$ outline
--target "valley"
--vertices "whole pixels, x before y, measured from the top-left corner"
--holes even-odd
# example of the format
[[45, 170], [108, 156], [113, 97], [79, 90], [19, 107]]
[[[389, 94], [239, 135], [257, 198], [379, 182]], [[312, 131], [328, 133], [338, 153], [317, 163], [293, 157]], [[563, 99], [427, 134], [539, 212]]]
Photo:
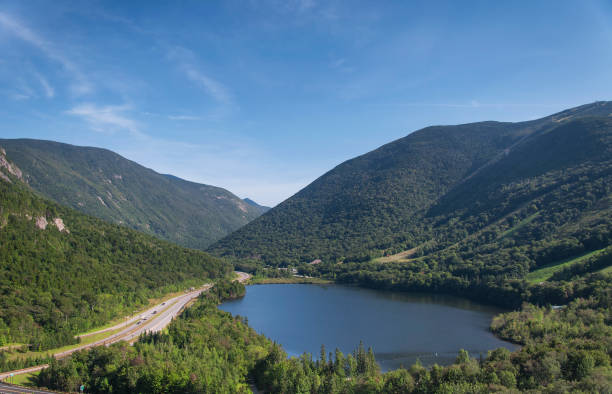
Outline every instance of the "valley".
[[[600, 391], [608, 388], [612, 330], [610, 319], [612, 248], [612, 103], [596, 102], [527, 122], [488, 122], [425, 128], [337, 166], [271, 210], [246, 200], [258, 216], [210, 246], [192, 244], [207, 251], [188, 249], [159, 238], [178, 240], [109, 218], [107, 211], [85, 213], [67, 199], [85, 186], [70, 182], [66, 168], [79, 165], [79, 179], [97, 190], [114, 170], [107, 160], [112, 156], [124, 172], [153, 182], [142, 189], [117, 187], [112, 180], [104, 185], [113, 196], [132, 194], [126, 201], [148, 205], [141, 192], [171, 181], [171, 191], [203, 187], [166, 175], [159, 177], [106, 152], [36, 141], [1, 140], [12, 147], [1, 154], [1, 165], [0, 288], [0, 344], [27, 343], [28, 350], [20, 359], [12, 349], [0, 351], [3, 369], [26, 374], [32, 385], [74, 392], [82, 383], [92, 392], [243, 392], [255, 388], [272, 393], [307, 392], [407, 392], [471, 392], [551, 389], [560, 384], [573, 390]], [[195, 202], [192, 195], [140, 211], [145, 222], [179, 201]], [[150, 299], [166, 295], [165, 300], [147, 308]], [[145, 311], [119, 322], [137, 308]], [[236, 282], [229, 281], [235, 268], [240, 271]], [[126, 214], [118, 203], [112, 213]], [[189, 292], [166, 296], [186, 287]], [[53, 147], [53, 156], [39, 147]], [[183, 206], [185, 214], [199, 208]], [[194, 224], [209, 220], [194, 216]], [[246, 290], [243, 281], [255, 284]]]
[[175, 394], [589, 394], [612, 392], [612, 1], [426, 1], [300, 0], [152, 1], [0, 0], [0, 393]]

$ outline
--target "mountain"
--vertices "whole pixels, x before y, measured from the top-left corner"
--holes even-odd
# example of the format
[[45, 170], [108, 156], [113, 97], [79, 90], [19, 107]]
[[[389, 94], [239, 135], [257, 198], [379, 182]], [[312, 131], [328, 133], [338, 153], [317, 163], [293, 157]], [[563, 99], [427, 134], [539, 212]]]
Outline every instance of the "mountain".
[[220, 278], [232, 271], [227, 263], [202, 251], [184, 248], [123, 226], [110, 223], [57, 204], [38, 195], [24, 181], [26, 172], [7, 159], [4, 149], [0, 149], [0, 345], [14, 342], [30, 344], [33, 350], [47, 349], [74, 342], [75, 334], [103, 324], [116, 317], [129, 314], [135, 309], [148, 304], [149, 298], [201, 284], [208, 278]]
[[117, 224], [123, 224], [132, 228], [188, 247], [202, 249], [257, 217], [261, 214], [261, 210], [246, 203], [228, 191], [217, 187], [186, 181], [176, 177], [159, 174], [106, 149], [75, 146], [56, 142], [26, 139], [0, 140], [0, 145], [6, 150], [6, 154], [23, 172], [24, 180], [38, 193], [59, 203]]
[[611, 191], [612, 183], [612, 102], [596, 102], [536, 120], [516, 123], [491, 121], [453, 126], [434, 126], [423, 129], [339, 165], [269, 212], [211, 246], [209, 250], [216, 254], [240, 259], [246, 268], [264, 264], [282, 265], [306, 263], [319, 259], [326, 263], [344, 263], [328, 270], [334, 278], [344, 275], [347, 281], [399, 281], [405, 276], [407, 283], [422, 279], [424, 288], [438, 275], [441, 284], [451, 279], [472, 284], [502, 278], [523, 278], [531, 271], [549, 263], [610, 245], [612, 237]]
[[260, 205], [254, 201], [248, 198], [244, 198], [243, 201], [253, 207], [257, 208], [261, 214], [263, 214], [271, 209], [270, 207]]

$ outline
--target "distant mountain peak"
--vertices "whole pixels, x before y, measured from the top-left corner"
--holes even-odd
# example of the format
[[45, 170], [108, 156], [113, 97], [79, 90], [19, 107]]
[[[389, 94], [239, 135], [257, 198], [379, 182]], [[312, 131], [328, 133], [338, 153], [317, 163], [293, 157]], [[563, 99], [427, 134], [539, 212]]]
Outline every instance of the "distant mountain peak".
[[263, 206], [257, 203], [253, 200], [249, 198], [244, 198], [243, 201], [249, 205], [258, 209], [259, 209], [262, 214], [270, 210], [272, 208], [265, 206]]

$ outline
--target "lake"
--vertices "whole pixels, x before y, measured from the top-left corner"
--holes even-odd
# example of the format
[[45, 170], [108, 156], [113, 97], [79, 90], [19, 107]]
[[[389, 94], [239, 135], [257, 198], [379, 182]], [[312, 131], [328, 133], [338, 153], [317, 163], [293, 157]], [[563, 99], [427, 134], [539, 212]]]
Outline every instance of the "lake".
[[260, 333], [281, 344], [290, 356], [297, 356], [307, 351], [317, 358], [320, 353], [321, 343], [325, 345], [328, 353], [337, 347], [345, 353], [352, 352], [362, 340], [366, 348], [371, 346], [383, 371], [410, 366], [419, 358], [424, 365], [436, 363], [443, 365], [452, 363], [460, 349], [467, 349], [473, 357], [499, 347], [505, 347], [513, 351], [517, 346], [496, 338], [488, 329], [492, 316], [503, 311], [497, 308], [478, 304], [465, 299], [444, 295], [401, 293], [375, 290], [337, 285], [272, 284], [248, 286], [245, 298], [222, 303], [219, 308], [235, 315], [247, 317], [250, 326]]

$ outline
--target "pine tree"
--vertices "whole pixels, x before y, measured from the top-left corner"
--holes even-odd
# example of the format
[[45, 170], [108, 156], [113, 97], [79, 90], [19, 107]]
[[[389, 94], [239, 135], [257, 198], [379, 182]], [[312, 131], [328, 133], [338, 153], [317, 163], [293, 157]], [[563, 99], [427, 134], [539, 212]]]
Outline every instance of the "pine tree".
[[358, 374], [363, 374], [366, 372], [367, 366], [366, 354], [363, 343], [361, 340], [358, 348], [356, 356], [357, 366], [357, 370]]
[[380, 368], [376, 362], [372, 347], [369, 347], [368, 352], [366, 358], [366, 374], [370, 375], [374, 375], [380, 372]]
[[335, 350], [335, 359], [334, 370], [335, 374], [340, 375], [338, 376], [344, 377], [345, 375], [345, 358], [342, 352], [337, 348]]
[[320, 357], [319, 361], [318, 366], [319, 371], [322, 372], [324, 371], [327, 365], [326, 356], [326, 351], [325, 346], [323, 343], [321, 346]]

